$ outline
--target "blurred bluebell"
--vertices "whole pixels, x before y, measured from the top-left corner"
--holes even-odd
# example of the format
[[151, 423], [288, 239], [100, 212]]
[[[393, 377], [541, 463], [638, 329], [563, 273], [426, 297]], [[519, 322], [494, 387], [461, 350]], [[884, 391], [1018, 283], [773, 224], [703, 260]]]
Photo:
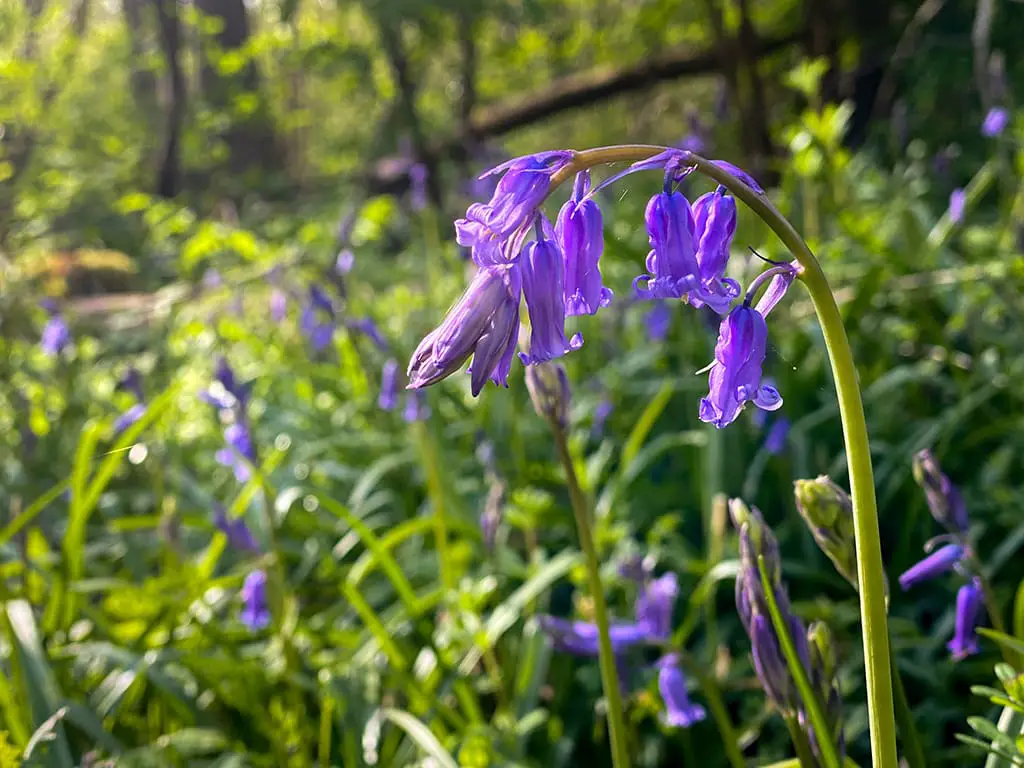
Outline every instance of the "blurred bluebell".
[[963, 559], [966, 553], [965, 548], [958, 544], [948, 544], [933, 552], [910, 568], [899, 577], [900, 586], [905, 591], [917, 584], [937, 577], [953, 570]]
[[118, 435], [141, 418], [145, 412], [144, 395], [142, 387], [142, 377], [140, 372], [132, 366], [119, 378], [115, 387], [115, 391], [126, 391], [131, 393], [138, 402], [131, 406], [116, 419], [112, 427], [113, 435]]
[[658, 662], [659, 674], [658, 678], [659, 690], [666, 709], [661, 718], [666, 726], [686, 728], [706, 718], [706, 712], [703, 707], [690, 701], [687, 689], [687, 682], [681, 666], [681, 659], [678, 653], [670, 653], [662, 657]]
[[214, 505], [214, 522], [216, 527], [225, 534], [230, 546], [237, 550], [255, 553], [259, 552], [260, 548], [255, 538], [242, 517], [229, 518], [221, 505]]
[[263, 570], [255, 570], [248, 574], [243, 584], [240, 594], [243, 604], [240, 614], [240, 619], [251, 631], [259, 631], [270, 624], [270, 615], [267, 603], [266, 588], [267, 577]]
[[337, 255], [335, 263], [335, 270], [337, 274], [343, 276], [348, 274], [354, 266], [355, 262], [355, 255], [349, 248], [343, 248]]
[[549, 192], [551, 176], [571, 160], [573, 153], [565, 151], [551, 151], [520, 157], [498, 166], [482, 175], [502, 174], [489, 203], [475, 203], [469, 206], [465, 217], [454, 222], [459, 245], [471, 247], [474, 261], [481, 267], [512, 262], [519, 256], [507, 247], [509, 239], [515, 232], [531, 224], [539, 206]]
[[429, 405], [426, 400], [424, 393], [417, 391], [411, 391], [406, 393], [405, 406], [403, 412], [403, 419], [408, 423], [427, 420], [431, 412]]
[[283, 322], [287, 315], [287, 309], [288, 299], [287, 294], [284, 290], [275, 287], [271, 289], [269, 300], [269, 310], [271, 318], [275, 323], [279, 323]]
[[981, 131], [982, 135], [988, 138], [994, 138], [1000, 136], [1004, 131], [1009, 123], [1010, 117], [1009, 111], [1005, 108], [1000, 106], [995, 106], [988, 111], [983, 122]]
[[202, 283], [205, 289], [209, 290], [213, 290], [220, 287], [224, 283], [220, 272], [215, 268], [210, 268], [204, 271], [202, 279]]
[[948, 215], [951, 222], [958, 223], [962, 221], [964, 214], [966, 202], [966, 194], [963, 188], [957, 188], [952, 191], [949, 201]]
[[774, 386], [762, 383], [762, 366], [767, 352], [767, 326], [762, 314], [745, 303], [736, 307], [723, 319], [715, 349], [715, 358], [709, 374], [709, 395], [701, 400], [699, 414], [701, 420], [722, 428], [733, 422], [748, 401], [765, 410], [775, 410], [782, 406], [782, 398]]
[[522, 281], [518, 265], [486, 267], [479, 269], [463, 295], [449, 312], [440, 325], [423, 339], [413, 354], [408, 367], [409, 388], [416, 389], [428, 386], [442, 380], [458, 370], [469, 356], [474, 355], [470, 369], [472, 394], [477, 396], [488, 379], [502, 386], [506, 386], [517, 339]]
[[656, 343], [660, 343], [666, 338], [671, 325], [672, 315], [672, 311], [668, 303], [664, 301], [656, 301], [645, 315], [644, 320], [647, 330], [649, 340]]
[[969, 527], [969, 521], [965, 503], [959, 490], [942, 471], [940, 466], [929, 449], [925, 449], [915, 455], [912, 463], [914, 480], [924, 490], [930, 512], [937, 522], [952, 533], [966, 533]]
[[393, 359], [389, 359], [384, 365], [382, 370], [380, 390], [378, 398], [378, 406], [383, 410], [389, 411], [394, 409], [397, 404], [397, 395], [399, 386], [398, 377], [399, 369], [398, 362]]
[[764, 443], [764, 447], [767, 452], [773, 455], [778, 455], [785, 449], [791, 427], [791, 422], [786, 416], [780, 416], [774, 420], [769, 428]]
[[[542, 614], [539, 618], [540, 627], [551, 639], [554, 647], [558, 650], [585, 657], [597, 657], [599, 653], [599, 639], [597, 625], [591, 622], [573, 621]], [[630, 648], [643, 643], [649, 639], [647, 628], [639, 624], [625, 623], [614, 623], [608, 628], [614, 654], [621, 654]]]
[[555, 228], [557, 240], [565, 261], [564, 303], [566, 316], [594, 315], [600, 308], [609, 305], [613, 295], [612, 291], [603, 285], [599, 262], [604, 246], [602, 214], [596, 200], [585, 198], [591, 187], [589, 171], [582, 171], [576, 175], [572, 196], [560, 209]]
[[327, 347], [332, 341], [335, 328], [335, 311], [332, 300], [317, 286], [310, 285], [307, 300], [303, 307], [300, 317], [300, 330], [308, 340], [314, 351], [320, 351]]
[[527, 352], [520, 352], [519, 357], [526, 366], [552, 360], [580, 347], [584, 341], [579, 333], [567, 340], [565, 333], [565, 306], [563, 294], [564, 270], [562, 255], [555, 241], [548, 236], [554, 236], [547, 221], [541, 217], [537, 227], [537, 238], [525, 247], [520, 263], [522, 272], [522, 288], [529, 313], [531, 334]]
[[668, 640], [672, 626], [672, 616], [675, 600], [678, 594], [678, 581], [675, 573], [667, 572], [662, 576], [643, 585], [637, 598], [636, 607], [637, 624], [645, 628], [650, 639]]
[[115, 391], [125, 391], [134, 395], [136, 399], [140, 401], [144, 400], [144, 394], [142, 388], [142, 376], [136, 367], [130, 367], [120, 376], [115, 386]]
[[112, 431], [115, 436], [121, 433], [130, 426], [136, 423], [146, 412], [146, 406], [142, 403], [136, 403], [119, 415], [112, 426]]
[[954, 636], [947, 646], [954, 659], [959, 661], [978, 652], [979, 648], [976, 628], [982, 616], [983, 604], [983, 594], [981, 582], [978, 577], [974, 577], [959, 589], [956, 601], [955, 628]]
[[419, 211], [425, 209], [428, 204], [428, 192], [427, 188], [428, 170], [426, 165], [421, 162], [411, 164], [408, 173], [410, 184], [410, 205], [414, 211]]
[[346, 325], [350, 328], [368, 337], [378, 349], [387, 350], [389, 346], [387, 341], [372, 318], [368, 317], [351, 319]]
[[69, 346], [71, 339], [70, 329], [62, 315], [51, 303], [44, 304], [50, 316], [41, 334], [40, 347], [43, 353], [48, 356], [56, 356]]
[[256, 457], [255, 446], [249, 429], [244, 422], [240, 421], [228, 426], [223, 433], [226, 445], [214, 455], [218, 463], [232, 469], [237, 481], [243, 483], [247, 482], [252, 476], [252, 468], [256, 463]]
[[591, 436], [596, 439], [602, 436], [608, 419], [614, 410], [614, 406], [612, 402], [609, 398], [605, 397], [599, 401], [594, 410], [591, 429]]

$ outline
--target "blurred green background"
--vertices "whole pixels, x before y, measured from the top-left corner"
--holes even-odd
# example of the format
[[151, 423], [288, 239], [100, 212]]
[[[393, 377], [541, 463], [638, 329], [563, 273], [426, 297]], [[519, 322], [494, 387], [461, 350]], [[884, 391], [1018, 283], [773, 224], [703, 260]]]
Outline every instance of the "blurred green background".
[[[1012, 630], [1024, 637], [1024, 518], [1024, 300], [1024, 122], [1012, 111], [1024, 93], [1024, 5], [1013, 0], [439, 0], [0, 0], [0, 705], [0, 764], [159, 766], [610, 766], [596, 663], [553, 652], [536, 623], [538, 613], [588, 617], [589, 603], [564, 483], [545, 424], [533, 412], [517, 361], [508, 392], [490, 387], [475, 401], [461, 373], [429, 391], [420, 420], [378, 406], [383, 366], [400, 363], [463, 290], [468, 270], [450, 222], [489, 190], [477, 174], [517, 153], [633, 142], [682, 145], [750, 170], [815, 249], [838, 296], [859, 366], [873, 448], [885, 558], [891, 584], [938, 531], [909, 473], [912, 453], [931, 446], [967, 499], [978, 547]], [[828, 621], [839, 640], [849, 755], [866, 766], [867, 738], [857, 601], [793, 512], [792, 480], [827, 473], [846, 484], [841, 431], [824, 346], [806, 295], [798, 286], [772, 315], [767, 366], [786, 403], [766, 424], [747, 413], [723, 432], [697, 420], [716, 320], [677, 308], [660, 334], [629, 290], [648, 250], [642, 209], [660, 180], [638, 174], [602, 197], [606, 246], [601, 268], [617, 299], [597, 316], [572, 319], [588, 341], [565, 360], [573, 388], [570, 448], [595, 509], [612, 613], [630, 618], [636, 587], [618, 569], [636, 555], [680, 577], [673, 641], [685, 649], [695, 701], [719, 695], [750, 766], [788, 757], [786, 731], [761, 694], [733, 604], [736, 544], [714, 495], [741, 496], [761, 508], [782, 542], [785, 577], [800, 616]], [[891, 598], [891, 635], [931, 766], [982, 765], [985, 754], [957, 740], [970, 714], [995, 719], [999, 710], [969, 687], [992, 682], [998, 647], [954, 664], [944, 648], [953, 626], [953, 585], [942, 581]], [[728, 766], [714, 718], [682, 731], [661, 726], [655, 673], [638, 659], [627, 710], [637, 766]], [[258, 471], [240, 472], [222, 461], [224, 414], [203, 401], [222, 357], [252, 390], [247, 413]], [[742, 209], [729, 273], [744, 283], [761, 267], [747, 246], [770, 258], [787, 258], [768, 230]], [[253, 631], [238, 620], [242, 582], [258, 568], [267, 572], [270, 625]], [[145, 415], [124, 431], [114, 423], [138, 401], [116, 383], [132, 368], [140, 371]], [[224, 535], [223, 515], [244, 519], [256, 546], [239, 546]], [[980, 126], [993, 106], [1011, 111], [1002, 135], [984, 137]], [[40, 339], [56, 317], [70, 340], [56, 355]], [[496, 545], [487, 546], [478, 523], [487, 508], [500, 514]], [[792, 425], [782, 446], [765, 446], [766, 431], [782, 416]], [[327, 326], [328, 342], [317, 350], [306, 332], [312, 317]], [[967, 187], [963, 219], [948, 215], [951, 192]], [[312, 308], [309, 285], [324, 289], [334, 314]], [[443, 553], [436, 548], [439, 513], [448, 522]]]

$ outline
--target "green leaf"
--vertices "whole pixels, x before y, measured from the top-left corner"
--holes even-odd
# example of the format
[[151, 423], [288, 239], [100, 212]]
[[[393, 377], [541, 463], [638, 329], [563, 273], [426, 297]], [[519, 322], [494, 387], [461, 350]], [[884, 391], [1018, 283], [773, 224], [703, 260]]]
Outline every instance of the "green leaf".
[[1024, 641], [1018, 640], [1003, 633], [987, 628], [979, 628], [978, 633], [1005, 648], [1020, 654], [1024, 654]]
[[381, 709], [381, 715], [399, 727], [415, 742], [424, 753], [433, 759], [440, 768], [458, 768], [457, 764], [449, 752], [444, 749], [435, 736], [421, 721], [407, 712], [389, 708]]

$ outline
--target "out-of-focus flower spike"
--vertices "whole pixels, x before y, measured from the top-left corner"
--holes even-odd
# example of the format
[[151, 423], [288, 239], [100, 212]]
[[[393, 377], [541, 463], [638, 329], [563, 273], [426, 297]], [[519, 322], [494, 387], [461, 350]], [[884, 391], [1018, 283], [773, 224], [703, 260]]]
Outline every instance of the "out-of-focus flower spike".
[[659, 690], [666, 709], [661, 719], [667, 726], [686, 728], [706, 718], [706, 712], [703, 707], [690, 701], [687, 689], [687, 682], [681, 666], [681, 660], [678, 654], [672, 653], [664, 656], [658, 661], [659, 675]]
[[[550, 616], [541, 616], [539, 620], [541, 629], [550, 637], [556, 649], [562, 651], [585, 657], [596, 657], [599, 653], [598, 627], [594, 623], [568, 620]], [[613, 652], [618, 655], [630, 648], [646, 641], [648, 636], [646, 628], [638, 624], [612, 624], [609, 629]]]
[[380, 391], [378, 397], [378, 407], [386, 411], [393, 410], [397, 404], [399, 366], [396, 360], [390, 358], [384, 365], [382, 370]]
[[424, 393], [420, 391], [411, 391], [406, 393], [406, 397], [405, 406], [403, 412], [403, 418], [407, 423], [411, 423], [421, 421], [425, 421], [429, 418], [431, 411], [430, 407], [426, 400]]
[[956, 601], [955, 628], [954, 636], [947, 646], [955, 660], [959, 661], [978, 652], [979, 648], [976, 628], [981, 618], [983, 609], [983, 594], [981, 582], [978, 577], [974, 577], [959, 589]]
[[[791, 422], [786, 416], [780, 416], [774, 420], [769, 428], [764, 443], [764, 448], [769, 454], [776, 455], [782, 453], [786, 446], [791, 428]], [[758, 413], [765, 413], [765, 412], [758, 409]]]
[[953, 570], [965, 556], [965, 548], [957, 544], [947, 544], [929, 555], [906, 571], [899, 578], [900, 587], [905, 591], [922, 582], [930, 580]]
[[963, 219], [966, 203], [966, 194], [964, 189], [960, 188], [956, 188], [951, 192], [949, 201], [948, 214], [949, 220], [955, 224], [959, 224]]
[[1010, 121], [1010, 116], [1009, 112], [1006, 108], [999, 106], [995, 106], [988, 111], [982, 125], [981, 134], [987, 138], [995, 138], [999, 136], [1004, 132]]
[[267, 604], [266, 589], [267, 576], [263, 570], [257, 570], [249, 573], [244, 582], [241, 592], [243, 606], [239, 616], [241, 620], [251, 631], [259, 631], [270, 624], [270, 612]]
[[940, 466], [930, 450], [924, 449], [914, 456], [912, 468], [915, 481], [924, 490], [930, 512], [937, 522], [953, 533], [964, 533], [968, 530], [969, 522], [965, 503], [959, 490], [942, 471]]
[[637, 624], [647, 628], [648, 636], [653, 640], [668, 640], [671, 634], [673, 609], [678, 592], [678, 581], [675, 573], [669, 572], [643, 586], [637, 599], [636, 606]]

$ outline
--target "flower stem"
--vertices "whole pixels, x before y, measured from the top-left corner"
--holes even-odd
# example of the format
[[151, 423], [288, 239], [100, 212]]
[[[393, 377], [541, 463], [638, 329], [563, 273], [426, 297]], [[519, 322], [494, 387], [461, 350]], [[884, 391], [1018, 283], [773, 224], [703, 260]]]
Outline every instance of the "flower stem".
[[599, 663], [607, 711], [613, 762], [614, 768], [626, 768], [630, 765], [620, 688], [610, 636], [608, 615], [600, 573], [600, 565], [593, 537], [590, 508], [580, 487], [568, 446], [564, 429], [556, 421], [550, 420], [559, 459], [564, 469], [581, 547], [585, 556], [595, 620], [598, 628], [599, 642]]
[[800, 768], [816, 768], [817, 763], [814, 757], [807, 737], [805, 733], [800, 727], [795, 717], [787, 717], [785, 720], [797, 758]]
[[908, 768], [926, 768], [927, 764], [914, 720], [914, 716], [909, 704], [894, 655], [891, 659], [897, 723], [903, 751], [903, 758], [907, 764]]
[[[797, 231], [766, 197], [715, 164], [692, 153], [686, 153], [684, 160], [697, 170], [728, 189], [738, 199], [742, 201], [772, 229], [802, 267], [801, 278], [810, 296], [822, 330], [834, 378], [845, 444], [853, 505], [854, 523], [872, 760], [873, 768], [897, 768], [896, 733], [886, 611], [885, 583], [869, 440], [854, 360], [838, 306], [819, 263]], [[578, 171], [605, 163], [644, 160], [664, 151], [666, 147], [646, 145], [624, 145], [576, 152], [573, 160], [552, 177], [552, 189]]]

